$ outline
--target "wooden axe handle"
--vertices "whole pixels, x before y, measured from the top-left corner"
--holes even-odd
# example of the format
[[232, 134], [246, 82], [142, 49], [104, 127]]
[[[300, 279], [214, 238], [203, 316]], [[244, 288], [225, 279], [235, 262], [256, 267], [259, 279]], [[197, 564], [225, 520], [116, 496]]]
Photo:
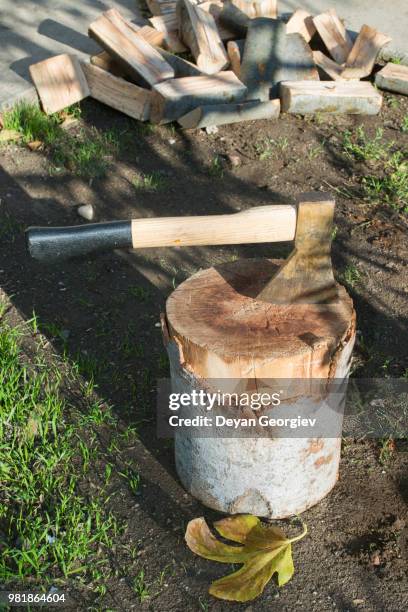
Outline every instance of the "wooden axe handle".
[[295, 235], [296, 223], [296, 207], [289, 205], [267, 205], [232, 214], [204, 216], [136, 219], [132, 221], [132, 238], [133, 248], [159, 247], [170, 246], [192, 246], [217, 245], [292, 241]]
[[292, 241], [295, 237], [297, 213], [295, 205], [267, 205], [232, 214], [186, 217], [149, 218], [57, 228], [43, 227], [28, 228], [26, 232], [27, 243], [31, 256], [44, 262], [84, 255], [94, 252], [120, 248], [138, 248], [176, 246], [193, 246], [277, 242], [282, 241]]

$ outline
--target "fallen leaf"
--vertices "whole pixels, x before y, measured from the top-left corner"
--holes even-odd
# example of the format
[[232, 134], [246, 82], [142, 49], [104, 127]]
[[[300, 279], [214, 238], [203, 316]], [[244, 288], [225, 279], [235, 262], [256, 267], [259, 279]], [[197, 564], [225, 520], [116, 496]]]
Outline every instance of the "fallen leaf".
[[277, 573], [278, 586], [282, 586], [290, 580], [294, 572], [291, 550], [291, 544], [305, 536], [307, 532], [307, 528], [298, 536], [288, 539], [280, 528], [263, 524], [260, 519], [252, 515], [238, 515], [215, 522], [213, 527], [224, 538], [236, 543], [235, 545], [226, 544], [217, 539], [211, 531], [203, 517], [192, 520], [188, 524], [185, 537], [188, 547], [195, 553], [207, 559], [231, 564], [238, 563], [243, 565], [238, 571], [213, 582], [209, 590], [210, 594], [221, 599], [244, 602], [252, 600], [261, 594], [273, 575]]
[[37, 151], [43, 148], [44, 143], [41, 141], [37, 140], [35, 141], [34, 141], [27, 143], [28, 148], [32, 151]]
[[16, 141], [21, 140], [22, 136], [18, 131], [14, 130], [6, 129], [2, 129], [0, 132], [0, 142], [5, 142]]

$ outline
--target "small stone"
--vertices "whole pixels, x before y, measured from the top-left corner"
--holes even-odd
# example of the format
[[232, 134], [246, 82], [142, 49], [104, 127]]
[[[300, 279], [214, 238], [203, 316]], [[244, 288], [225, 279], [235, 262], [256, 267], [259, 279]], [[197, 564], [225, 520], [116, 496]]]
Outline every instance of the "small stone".
[[378, 566], [381, 564], [381, 560], [378, 551], [371, 556], [371, 561], [372, 565], [377, 566]]
[[168, 141], [168, 142], [170, 145], [174, 145], [176, 143], [176, 139], [174, 138], [170, 138]]
[[227, 159], [231, 166], [233, 167], [237, 167], [241, 165], [241, 158], [239, 155], [229, 154], [228, 156], [227, 154]]
[[360, 605], [365, 603], [365, 600], [364, 599], [360, 599], [356, 598], [358, 599], [353, 599], [353, 604], [356, 605]]
[[206, 133], [210, 135], [213, 134], [217, 134], [218, 132], [219, 131], [217, 126], [207, 126], [205, 129]]
[[94, 216], [94, 209], [92, 205], [90, 204], [86, 204], [78, 207], [77, 211], [79, 215], [85, 219], [90, 221], [93, 220]]

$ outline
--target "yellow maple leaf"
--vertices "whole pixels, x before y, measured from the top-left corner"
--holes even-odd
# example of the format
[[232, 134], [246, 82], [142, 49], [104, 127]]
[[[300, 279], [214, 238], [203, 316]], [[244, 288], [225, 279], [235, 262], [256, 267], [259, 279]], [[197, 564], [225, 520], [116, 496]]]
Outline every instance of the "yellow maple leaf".
[[307, 528], [298, 536], [288, 539], [280, 528], [262, 523], [259, 518], [252, 515], [238, 515], [214, 522], [215, 529], [222, 537], [236, 543], [232, 545], [222, 542], [212, 533], [203, 517], [195, 519], [189, 522], [185, 536], [188, 547], [195, 553], [207, 559], [225, 563], [244, 564], [239, 570], [213, 582], [209, 590], [210, 594], [221, 599], [244, 602], [254, 599], [261, 594], [273, 575], [277, 573], [278, 586], [282, 586], [290, 580], [294, 572], [291, 548], [292, 543], [299, 540], [307, 534]]

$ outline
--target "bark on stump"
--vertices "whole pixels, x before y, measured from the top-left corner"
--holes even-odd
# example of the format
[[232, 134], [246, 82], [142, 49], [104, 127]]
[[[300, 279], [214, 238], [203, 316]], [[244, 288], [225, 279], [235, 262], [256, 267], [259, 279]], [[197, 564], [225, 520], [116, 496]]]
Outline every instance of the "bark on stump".
[[[242, 260], [198, 272], [179, 286], [167, 299], [164, 335], [169, 356], [173, 391], [208, 390], [212, 379], [342, 379], [347, 378], [355, 335], [355, 314], [352, 301], [343, 287], [339, 286], [339, 295], [336, 303], [319, 305], [310, 304], [290, 305], [272, 304], [255, 299], [282, 262], [270, 260]], [[247, 513], [274, 518], [281, 518], [302, 512], [322, 499], [333, 488], [338, 476], [341, 438], [298, 438], [266, 437], [250, 438], [194, 437], [185, 432], [181, 435], [175, 431], [176, 468], [184, 487], [195, 497], [208, 507], [231, 514]]]

